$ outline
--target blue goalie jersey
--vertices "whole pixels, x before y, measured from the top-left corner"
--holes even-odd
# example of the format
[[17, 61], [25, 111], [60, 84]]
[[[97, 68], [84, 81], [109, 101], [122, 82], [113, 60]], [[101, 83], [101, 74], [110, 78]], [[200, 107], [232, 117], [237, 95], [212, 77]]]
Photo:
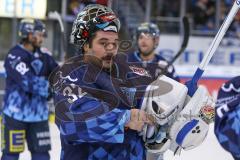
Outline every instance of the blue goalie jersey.
[[[126, 63], [127, 58], [124, 56], [116, 56], [114, 65], [111, 71], [103, 69], [95, 64], [86, 61], [95, 57], [89, 56], [83, 57], [76, 57], [67, 62], [52, 74], [50, 78], [50, 83], [54, 90], [55, 94], [55, 102], [56, 124], [58, 125], [61, 135], [62, 150], [61, 155], [61, 160], [137, 160], [145, 159], [145, 150], [142, 138], [139, 133], [133, 130], [125, 128], [126, 123], [130, 120], [130, 109], [140, 107], [140, 102], [141, 98], [145, 92], [146, 85], [150, 84], [154, 79], [144, 68], [136, 67], [135, 64], [130, 64]], [[97, 64], [97, 60], [94, 60]]]
[[46, 120], [48, 119], [48, 112], [47, 99], [49, 95], [49, 86], [48, 77], [53, 70], [58, 66], [52, 57], [46, 53], [41, 49], [37, 49], [33, 54], [23, 48], [21, 45], [15, 45], [9, 52], [5, 60], [4, 65], [6, 73], [6, 83], [4, 101], [3, 109], [3, 113], [8, 116], [20, 121], [31, 122], [36, 122]]
[[226, 150], [230, 152], [235, 159], [240, 160], [240, 76], [239, 76], [230, 80], [224, 84], [223, 85], [219, 91], [217, 103], [216, 107], [215, 128], [215, 134], [222, 147]]

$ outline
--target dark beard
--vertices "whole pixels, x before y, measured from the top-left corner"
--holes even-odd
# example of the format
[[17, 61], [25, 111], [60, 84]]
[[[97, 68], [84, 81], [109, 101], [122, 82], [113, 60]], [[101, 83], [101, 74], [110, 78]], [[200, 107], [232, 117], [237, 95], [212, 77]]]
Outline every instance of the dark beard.
[[154, 48], [148, 52], [146, 53], [147, 52], [142, 52], [140, 48], [139, 49], [140, 55], [144, 56], [142, 57], [146, 57], [150, 55], [151, 55], [151, 53], [156, 49]]
[[[101, 70], [107, 73], [112, 75], [116, 75], [116, 67], [114, 63], [115, 63], [115, 56], [107, 56], [103, 57], [100, 59], [94, 56], [90, 55], [84, 55], [84, 61], [85, 63], [89, 63], [95, 66]], [[104, 68], [103, 65], [103, 60], [112, 60], [112, 66], [111, 64], [110, 68]]]

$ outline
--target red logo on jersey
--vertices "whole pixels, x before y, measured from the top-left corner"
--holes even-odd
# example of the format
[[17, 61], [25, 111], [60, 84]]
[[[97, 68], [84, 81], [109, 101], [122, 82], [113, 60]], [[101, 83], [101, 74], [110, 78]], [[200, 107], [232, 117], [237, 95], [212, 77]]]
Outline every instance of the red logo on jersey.
[[134, 66], [129, 66], [129, 67], [132, 71], [134, 73], [138, 75], [143, 76], [151, 77], [151, 76], [148, 72], [148, 71], [143, 68], [141, 68]]

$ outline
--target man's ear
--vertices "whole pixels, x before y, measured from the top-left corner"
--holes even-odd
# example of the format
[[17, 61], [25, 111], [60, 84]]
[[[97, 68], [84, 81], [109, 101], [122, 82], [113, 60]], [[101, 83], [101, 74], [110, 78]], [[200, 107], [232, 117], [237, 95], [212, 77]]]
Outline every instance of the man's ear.
[[83, 47], [85, 53], [87, 53], [89, 50], [89, 44], [87, 43], [85, 43]]

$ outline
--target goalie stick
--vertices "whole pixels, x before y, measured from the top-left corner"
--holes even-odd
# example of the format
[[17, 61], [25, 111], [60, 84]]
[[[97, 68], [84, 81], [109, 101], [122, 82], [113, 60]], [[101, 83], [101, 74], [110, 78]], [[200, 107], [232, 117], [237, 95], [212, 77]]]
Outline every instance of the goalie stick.
[[201, 77], [207, 65], [211, 59], [220, 43], [222, 39], [230, 25], [234, 18], [237, 12], [240, 7], [240, 0], [236, 0], [230, 11], [224, 21], [215, 37], [203, 58], [199, 66], [195, 72], [191, 80], [186, 82], [186, 85], [188, 89], [188, 94], [189, 96], [193, 96], [193, 95], [197, 89], [197, 85], [198, 81]]
[[163, 69], [161, 74], [166, 74], [167, 70], [168, 70], [169, 66], [171, 66], [176, 60], [183, 52], [186, 48], [189, 40], [190, 31], [189, 22], [188, 18], [185, 15], [182, 20], [184, 31], [184, 35], [183, 40], [181, 46], [181, 47], [174, 57], [168, 62], [167, 66]]

